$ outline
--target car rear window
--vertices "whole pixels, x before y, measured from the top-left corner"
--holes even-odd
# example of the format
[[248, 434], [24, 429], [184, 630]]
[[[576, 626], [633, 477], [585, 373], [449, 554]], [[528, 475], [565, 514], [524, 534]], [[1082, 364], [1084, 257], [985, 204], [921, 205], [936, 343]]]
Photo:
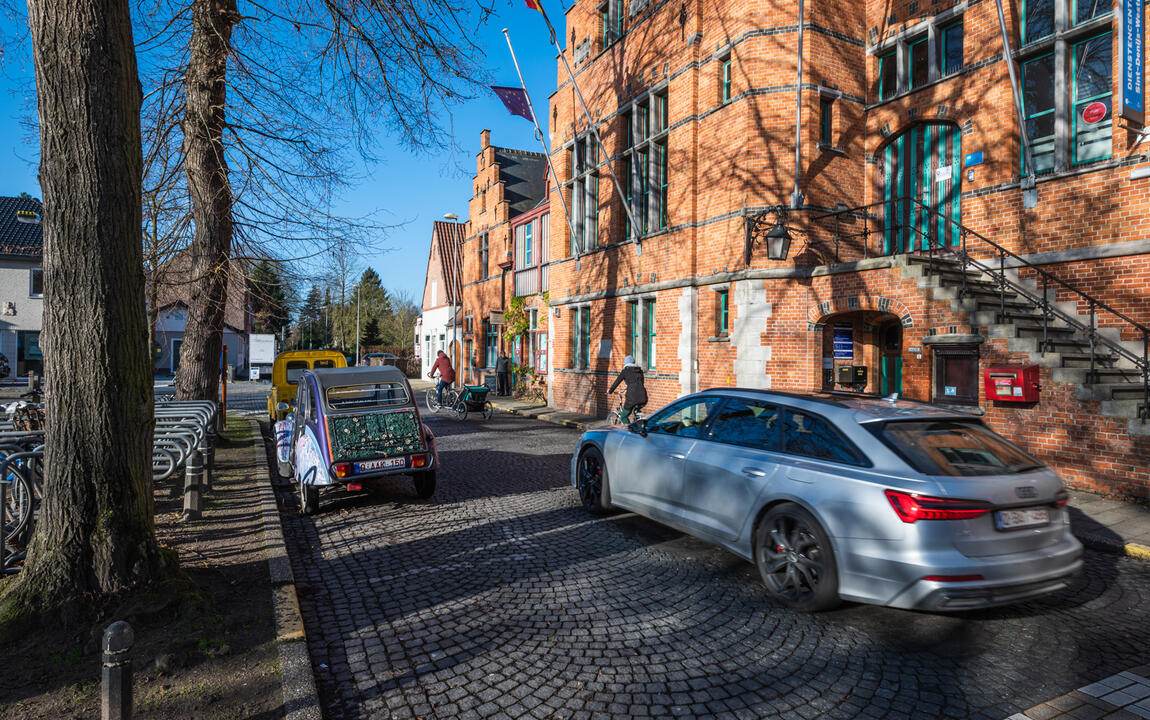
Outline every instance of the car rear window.
[[349, 386], [331, 387], [326, 390], [326, 403], [331, 410], [361, 409], [366, 410], [399, 407], [410, 403], [405, 385], [397, 382], [381, 382]]
[[298, 383], [300, 377], [303, 372], [309, 368], [307, 361], [295, 360], [297, 361], [289, 361], [285, 364], [286, 380], [288, 384], [294, 384]]
[[874, 430], [879, 438], [918, 471], [928, 475], [955, 476], [980, 476], [1013, 474], [1035, 470], [1044, 467], [1039, 461], [977, 421], [934, 420], [886, 422]]

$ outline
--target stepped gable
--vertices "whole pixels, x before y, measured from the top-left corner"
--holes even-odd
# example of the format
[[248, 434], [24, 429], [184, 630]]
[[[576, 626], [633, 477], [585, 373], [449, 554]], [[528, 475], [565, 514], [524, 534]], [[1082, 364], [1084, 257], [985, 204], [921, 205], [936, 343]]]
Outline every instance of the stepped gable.
[[505, 148], [493, 147], [496, 163], [499, 167], [500, 180], [504, 183], [504, 198], [509, 202], [511, 217], [533, 210], [546, 196], [547, 158], [544, 154]]

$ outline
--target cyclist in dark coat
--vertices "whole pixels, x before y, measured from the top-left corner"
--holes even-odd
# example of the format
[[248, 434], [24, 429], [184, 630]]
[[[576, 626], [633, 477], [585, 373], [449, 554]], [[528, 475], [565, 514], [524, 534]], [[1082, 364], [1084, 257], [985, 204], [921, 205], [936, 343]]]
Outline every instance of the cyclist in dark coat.
[[620, 419], [623, 424], [629, 424], [631, 412], [640, 409], [646, 405], [648, 399], [644, 383], [644, 374], [642, 369], [634, 360], [633, 356], [627, 355], [625, 359], [624, 367], [609, 389], [609, 393], [613, 393], [618, 385], [622, 382], [626, 384], [623, 408]]

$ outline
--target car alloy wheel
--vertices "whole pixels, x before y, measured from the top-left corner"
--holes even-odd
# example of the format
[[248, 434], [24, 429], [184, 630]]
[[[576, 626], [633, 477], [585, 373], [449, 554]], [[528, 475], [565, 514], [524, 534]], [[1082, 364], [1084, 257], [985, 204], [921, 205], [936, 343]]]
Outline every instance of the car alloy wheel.
[[837, 588], [837, 570], [829, 538], [814, 517], [796, 504], [784, 504], [771, 509], [761, 522], [756, 533], [755, 561], [763, 581], [770, 593], [789, 607], [809, 612], [828, 609], [838, 603]]
[[590, 447], [581, 454], [577, 468], [578, 476], [578, 488], [583, 506], [589, 512], [593, 514], [602, 514], [608, 509], [604, 506], [602, 495], [607, 473], [602, 454], [597, 447]]

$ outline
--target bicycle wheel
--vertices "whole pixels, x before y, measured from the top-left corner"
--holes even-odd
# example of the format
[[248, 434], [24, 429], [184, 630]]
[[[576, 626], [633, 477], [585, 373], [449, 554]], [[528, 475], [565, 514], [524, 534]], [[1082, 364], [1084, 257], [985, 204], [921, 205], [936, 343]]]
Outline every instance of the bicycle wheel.
[[4, 505], [2, 509], [3, 515], [2, 524], [3, 528], [1, 536], [5, 542], [14, 542], [26, 528], [31, 520], [33, 512], [33, 492], [30, 484], [22, 471], [12, 467], [6, 479], [7, 485]]
[[437, 412], [439, 408], [437, 392], [435, 388], [430, 388], [426, 390], [425, 400], [426, 406], [430, 412]]

